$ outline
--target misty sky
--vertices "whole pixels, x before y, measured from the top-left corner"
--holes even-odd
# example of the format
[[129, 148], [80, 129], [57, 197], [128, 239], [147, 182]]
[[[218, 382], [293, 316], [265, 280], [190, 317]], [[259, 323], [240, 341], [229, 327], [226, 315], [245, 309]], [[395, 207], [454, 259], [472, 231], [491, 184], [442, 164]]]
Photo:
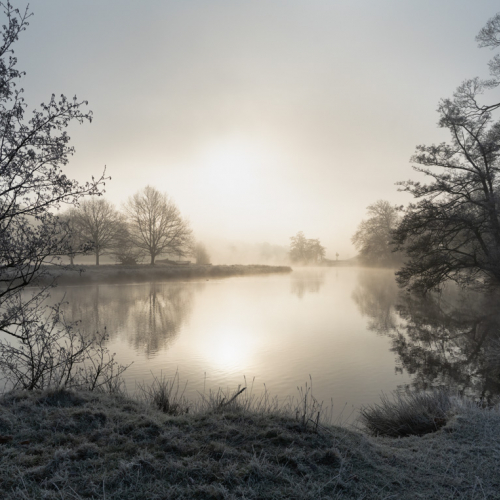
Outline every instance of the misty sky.
[[[73, 126], [69, 132], [77, 151], [66, 171], [82, 181], [100, 173], [105, 165], [113, 180], [107, 184], [106, 198], [118, 205], [148, 183], [169, 194], [189, 219], [197, 237], [213, 249], [234, 242], [289, 244], [289, 237], [301, 230], [310, 238], [319, 238], [327, 248], [327, 258], [355, 256], [350, 240], [368, 205], [381, 198], [403, 205], [411, 200], [393, 184], [415, 176], [408, 161], [417, 145], [447, 140], [446, 134], [436, 128], [438, 100], [449, 96], [466, 77], [487, 76], [487, 63], [493, 52], [478, 48], [474, 38], [484, 23], [500, 9], [497, 0], [204, 0], [84, 0], [37, 0], [30, 2], [34, 15], [16, 47], [19, 69], [28, 72], [23, 81], [27, 103], [33, 105], [49, 99], [52, 93], [87, 99], [95, 117], [91, 125]], [[15, 0], [16, 7], [27, 5]]]

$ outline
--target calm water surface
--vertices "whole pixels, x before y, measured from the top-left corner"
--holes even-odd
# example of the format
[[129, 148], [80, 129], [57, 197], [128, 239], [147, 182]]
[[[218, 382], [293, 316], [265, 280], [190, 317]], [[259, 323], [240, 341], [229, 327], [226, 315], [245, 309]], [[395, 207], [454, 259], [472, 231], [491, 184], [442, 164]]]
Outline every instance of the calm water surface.
[[455, 385], [465, 390], [498, 392], [497, 375], [487, 373], [488, 365], [473, 362], [471, 353], [476, 352], [476, 362], [484, 346], [480, 332], [471, 332], [471, 323], [452, 323], [446, 318], [453, 315], [458, 299], [454, 298], [453, 307], [442, 298], [415, 301], [397, 290], [392, 271], [351, 268], [311, 268], [295, 270], [292, 274], [226, 278], [220, 280], [75, 287], [59, 287], [53, 297], [65, 295], [69, 319], [82, 321], [82, 328], [89, 332], [106, 328], [110, 338], [109, 347], [120, 363], [134, 363], [125, 373], [128, 390], [133, 391], [137, 381], [150, 381], [153, 375], [173, 375], [177, 369], [183, 382], [188, 381], [186, 395], [193, 396], [207, 388], [233, 388], [255, 377], [254, 392], [266, 389], [281, 398], [292, 395], [312, 377], [314, 394], [317, 398], [334, 404], [334, 413], [347, 415], [364, 405], [379, 401], [380, 394], [409, 384], [423, 388], [433, 385]]

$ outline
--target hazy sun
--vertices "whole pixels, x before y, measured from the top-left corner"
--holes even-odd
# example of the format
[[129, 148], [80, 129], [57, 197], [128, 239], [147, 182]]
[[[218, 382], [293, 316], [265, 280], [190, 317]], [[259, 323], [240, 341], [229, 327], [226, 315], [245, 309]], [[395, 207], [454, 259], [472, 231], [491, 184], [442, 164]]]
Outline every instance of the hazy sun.
[[231, 232], [234, 237], [246, 227], [247, 231], [258, 221], [269, 217], [270, 205], [277, 199], [275, 166], [279, 155], [271, 145], [246, 138], [226, 138], [207, 144], [197, 152], [191, 173], [196, 181], [190, 194], [195, 201], [200, 200], [201, 215], [197, 216], [199, 221], [205, 216], [210, 221], [206, 224], [213, 226], [215, 220], [219, 231]]
[[242, 202], [251, 200], [253, 196], [258, 196], [265, 178], [265, 172], [272, 160], [270, 153], [261, 146], [242, 139], [229, 139], [212, 144], [203, 151], [199, 160], [205, 187], [211, 189], [227, 201]]
[[231, 189], [240, 189], [243, 187], [249, 188], [253, 186], [257, 179], [256, 179], [261, 161], [258, 156], [257, 152], [247, 144], [237, 141], [218, 144], [209, 149], [203, 162], [206, 174], [208, 174], [209, 178], [220, 187], [225, 187]]

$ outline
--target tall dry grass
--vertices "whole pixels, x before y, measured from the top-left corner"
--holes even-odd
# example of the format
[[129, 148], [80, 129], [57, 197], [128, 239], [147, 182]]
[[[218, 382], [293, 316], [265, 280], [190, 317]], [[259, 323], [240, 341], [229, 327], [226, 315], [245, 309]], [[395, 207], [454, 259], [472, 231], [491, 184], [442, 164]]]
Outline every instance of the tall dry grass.
[[314, 396], [312, 378], [302, 386], [297, 388], [297, 395], [281, 399], [277, 396], [270, 393], [265, 385], [263, 391], [255, 392], [255, 378], [249, 382], [244, 376], [244, 383], [239, 385], [236, 389], [222, 388], [206, 390], [206, 380], [204, 385], [204, 389], [197, 399], [190, 400], [185, 396], [187, 382], [181, 384], [179, 372], [177, 370], [170, 379], [162, 372], [159, 377], [153, 376], [153, 381], [148, 384], [144, 382], [137, 384], [136, 398], [150, 406], [168, 415], [176, 416], [189, 413], [193, 414], [231, 412], [252, 413], [263, 415], [277, 415], [292, 418], [304, 428], [318, 430], [320, 426], [327, 426], [340, 423], [338, 419], [334, 422], [334, 413], [333, 402], [326, 404]]

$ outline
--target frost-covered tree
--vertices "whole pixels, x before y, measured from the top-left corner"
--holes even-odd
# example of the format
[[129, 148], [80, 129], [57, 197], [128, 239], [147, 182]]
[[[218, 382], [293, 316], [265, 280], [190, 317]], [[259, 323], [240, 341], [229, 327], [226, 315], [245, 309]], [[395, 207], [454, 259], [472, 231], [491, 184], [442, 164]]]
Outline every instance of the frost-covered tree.
[[[72, 123], [80, 123], [91, 120], [91, 112], [86, 110], [87, 102], [52, 95], [48, 101], [28, 113], [28, 106], [23, 97], [23, 89], [18, 86], [24, 73], [17, 69], [13, 46], [19, 36], [28, 26], [29, 12], [16, 9], [8, 2], [0, 2], [5, 17], [0, 32], [0, 333], [0, 369], [3, 381], [14, 387], [29, 389], [80, 384], [92, 389], [101, 384], [103, 375], [109, 383], [117, 373], [113, 359], [105, 362], [106, 350], [101, 339], [86, 338], [62, 320], [60, 305], [49, 308], [43, 305], [48, 296], [47, 287], [27, 289], [28, 285], [41, 284], [40, 278], [48, 278], [53, 267], [44, 265], [58, 263], [59, 256], [68, 254], [71, 250], [67, 231], [61, 231], [61, 224], [56, 212], [63, 204], [75, 205], [84, 195], [99, 195], [104, 181], [103, 177], [83, 185], [67, 177], [63, 170], [74, 150], [65, 129]], [[97, 361], [89, 366], [84, 363], [97, 353]]]
[[66, 235], [59, 230], [59, 221], [53, 210], [64, 204], [74, 204], [84, 195], [99, 193], [103, 183], [102, 177], [83, 185], [67, 177], [63, 170], [74, 150], [69, 144], [69, 137], [65, 130], [70, 123], [91, 121], [91, 113], [85, 110], [86, 102], [52, 95], [48, 102], [28, 114], [22, 88], [17, 85], [24, 74], [16, 68], [17, 59], [13, 56], [13, 45], [22, 31], [26, 29], [30, 15], [28, 11], [20, 12], [9, 3], [0, 3], [7, 20], [1, 32], [0, 63], [0, 282], [0, 310], [0, 330], [12, 335], [18, 323], [18, 307], [13, 307], [12, 301], [18, 303], [18, 293], [33, 282], [46, 269], [42, 266], [67, 253], [68, 241]]
[[[479, 97], [487, 90], [497, 87], [500, 83], [500, 57], [497, 53], [490, 63], [491, 80], [481, 80], [477, 78], [467, 80], [460, 85], [451, 99], [445, 99], [440, 102], [438, 110], [440, 117], [439, 126], [450, 131], [449, 143], [417, 147], [417, 151], [412, 160], [416, 165], [414, 169], [428, 178], [428, 182], [409, 181], [401, 183], [402, 190], [412, 194], [416, 200], [405, 211], [403, 218], [395, 233], [395, 244], [409, 255], [409, 260], [397, 274], [399, 284], [415, 289], [428, 290], [437, 288], [447, 280], [453, 280], [462, 285], [500, 284], [500, 121], [495, 121], [493, 114], [500, 104], [482, 105]], [[495, 48], [500, 46], [500, 13], [489, 20], [477, 37], [480, 46]]]

